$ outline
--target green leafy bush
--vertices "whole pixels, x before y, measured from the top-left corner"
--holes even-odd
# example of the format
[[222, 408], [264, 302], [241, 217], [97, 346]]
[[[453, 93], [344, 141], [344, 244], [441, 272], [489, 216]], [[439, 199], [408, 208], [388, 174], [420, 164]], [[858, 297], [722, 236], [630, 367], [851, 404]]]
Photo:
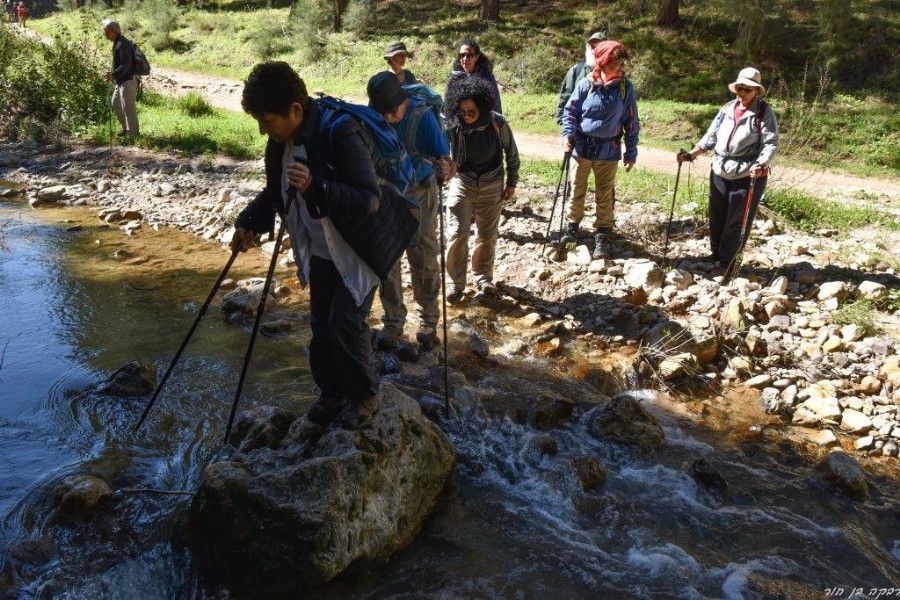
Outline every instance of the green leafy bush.
[[105, 64], [86, 45], [58, 36], [51, 45], [19, 37], [5, 28], [0, 28], [0, 135], [21, 139], [32, 138], [47, 141], [59, 140], [92, 124], [103, 122], [110, 115], [107, 100], [109, 89], [102, 75], [105, 71]]
[[189, 92], [189, 93], [177, 99], [176, 103], [179, 110], [188, 116], [193, 117], [199, 117], [208, 116], [214, 114], [215, 110], [202, 95], [197, 92]]

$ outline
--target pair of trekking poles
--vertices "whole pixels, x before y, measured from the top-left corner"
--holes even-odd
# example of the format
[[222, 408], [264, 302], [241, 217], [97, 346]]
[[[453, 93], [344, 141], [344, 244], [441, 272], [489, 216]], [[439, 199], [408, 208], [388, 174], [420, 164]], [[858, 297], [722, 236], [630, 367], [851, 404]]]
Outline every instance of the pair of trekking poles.
[[[257, 308], [256, 315], [231, 409], [224, 437], [224, 444], [228, 441], [230, 435], [261, 322], [282, 243], [286, 220], [293, 202], [296, 198], [296, 191], [292, 187], [281, 222], [259, 302]], [[240, 251], [240, 247], [235, 247], [232, 252], [226, 264], [215, 283], [209, 295], [199, 311], [191, 327], [168, 367], [162, 379], [133, 429], [136, 433], [144, 422], [201, 321]]]
[[562, 204], [560, 212], [559, 238], [557, 244], [556, 259], [558, 260], [562, 257], [563, 242], [565, 223], [565, 206], [571, 192], [570, 165], [572, 153], [568, 150], [564, 155], [559, 178], [555, 193], [550, 216], [548, 220], [547, 230], [544, 237], [544, 242], [541, 249], [541, 256], [545, 257], [546, 246], [550, 239], [550, 235], [557, 204], [560, 198], [560, 193], [562, 190]]
[[[285, 216], [281, 221], [273, 252], [258, 305], [249, 343], [243, 362], [224, 437], [226, 444], [230, 435], [261, 322], [282, 243], [285, 226], [285, 220], [296, 197], [296, 192], [292, 191], [289, 195], [285, 210]], [[235, 248], [198, 313], [193, 323], [169, 365], [163, 377], [132, 431], [137, 432], [147, 417], [210, 305], [241, 249]], [[447, 325], [447, 311], [445, 265], [444, 219], [443, 210], [444, 204], [443, 187], [439, 185], [439, 204], [441, 237], [440, 242], [441, 252], [443, 330], [444, 368], [444, 396], [446, 417], [450, 417], [449, 387]]]
[[[739, 257], [742, 253], [745, 245], [749, 238], [750, 230], [749, 215], [753, 200], [757, 176], [751, 175], [750, 182], [743, 209], [738, 249], [726, 269], [726, 280], [730, 279], [736, 270], [735, 266], [739, 263]], [[668, 265], [668, 248], [673, 217], [682, 166], [683, 162], [679, 160], [677, 169], [674, 190], [666, 227], [663, 257], [663, 263]], [[679, 151], [680, 156], [689, 153], [682, 147]], [[692, 156], [687, 162], [693, 162], [694, 158]], [[690, 180], [688, 184], [690, 191]]]

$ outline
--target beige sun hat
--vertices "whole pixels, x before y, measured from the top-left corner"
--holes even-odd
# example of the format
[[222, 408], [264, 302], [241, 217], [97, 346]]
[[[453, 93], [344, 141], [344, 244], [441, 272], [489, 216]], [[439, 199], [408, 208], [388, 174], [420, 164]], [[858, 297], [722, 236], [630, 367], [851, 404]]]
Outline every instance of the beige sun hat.
[[756, 68], [750, 67], [746, 67], [741, 70], [738, 75], [737, 80], [729, 84], [728, 87], [731, 92], [736, 93], [735, 85], [742, 85], [760, 88], [759, 95], [763, 95], [766, 93], [766, 89], [761, 83], [761, 74]]

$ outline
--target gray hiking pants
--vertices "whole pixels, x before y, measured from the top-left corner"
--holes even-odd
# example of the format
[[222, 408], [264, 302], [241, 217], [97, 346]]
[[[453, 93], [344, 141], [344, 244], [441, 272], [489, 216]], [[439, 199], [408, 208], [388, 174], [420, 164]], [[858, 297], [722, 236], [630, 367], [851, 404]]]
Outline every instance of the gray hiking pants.
[[133, 137], [139, 135], [139, 126], [137, 114], [136, 104], [137, 82], [133, 77], [132, 79], [116, 85], [111, 99], [111, 103], [115, 111], [117, 118], [126, 137]]
[[[410, 269], [411, 281], [414, 298], [419, 307], [419, 317], [423, 327], [432, 329], [436, 327], [440, 317], [438, 302], [440, 290], [441, 275], [439, 265], [439, 247], [437, 232], [438, 187], [434, 184], [427, 187], [419, 187], [411, 191], [409, 195], [419, 203], [419, 208], [412, 211], [419, 221], [418, 233], [414, 245], [405, 250]], [[398, 261], [388, 276], [381, 284], [379, 293], [384, 311], [383, 317], [384, 329], [398, 335], [402, 334], [408, 312], [404, 302], [400, 260]]]

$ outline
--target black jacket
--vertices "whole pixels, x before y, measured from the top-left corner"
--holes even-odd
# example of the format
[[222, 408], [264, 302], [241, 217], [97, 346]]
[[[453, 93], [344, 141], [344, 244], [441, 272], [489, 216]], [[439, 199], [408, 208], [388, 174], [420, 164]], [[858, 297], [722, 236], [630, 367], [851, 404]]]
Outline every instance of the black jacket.
[[134, 75], [134, 52], [132, 42], [120, 34], [113, 43], [113, 52], [112, 75], [117, 84], [122, 84], [127, 81], [132, 79]]
[[[386, 185], [379, 183], [372, 141], [367, 132], [352, 119], [345, 120], [330, 133], [320, 127], [321, 112], [315, 100], [307, 105], [305, 118], [294, 144], [306, 146], [308, 165], [313, 175], [311, 184], [303, 195], [310, 213], [315, 218], [329, 217], [339, 233], [357, 254], [383, 280], [407, 247], [417, 227], [417, 222], [405, 205], [405, 200]], [[235, 226], [261, 233], [273, 231], [276, 211], [280, 215], [284, 214], [282, 183], [284, 145], [269, 138], [265, 153], [266, 188], [240, 213]]]

